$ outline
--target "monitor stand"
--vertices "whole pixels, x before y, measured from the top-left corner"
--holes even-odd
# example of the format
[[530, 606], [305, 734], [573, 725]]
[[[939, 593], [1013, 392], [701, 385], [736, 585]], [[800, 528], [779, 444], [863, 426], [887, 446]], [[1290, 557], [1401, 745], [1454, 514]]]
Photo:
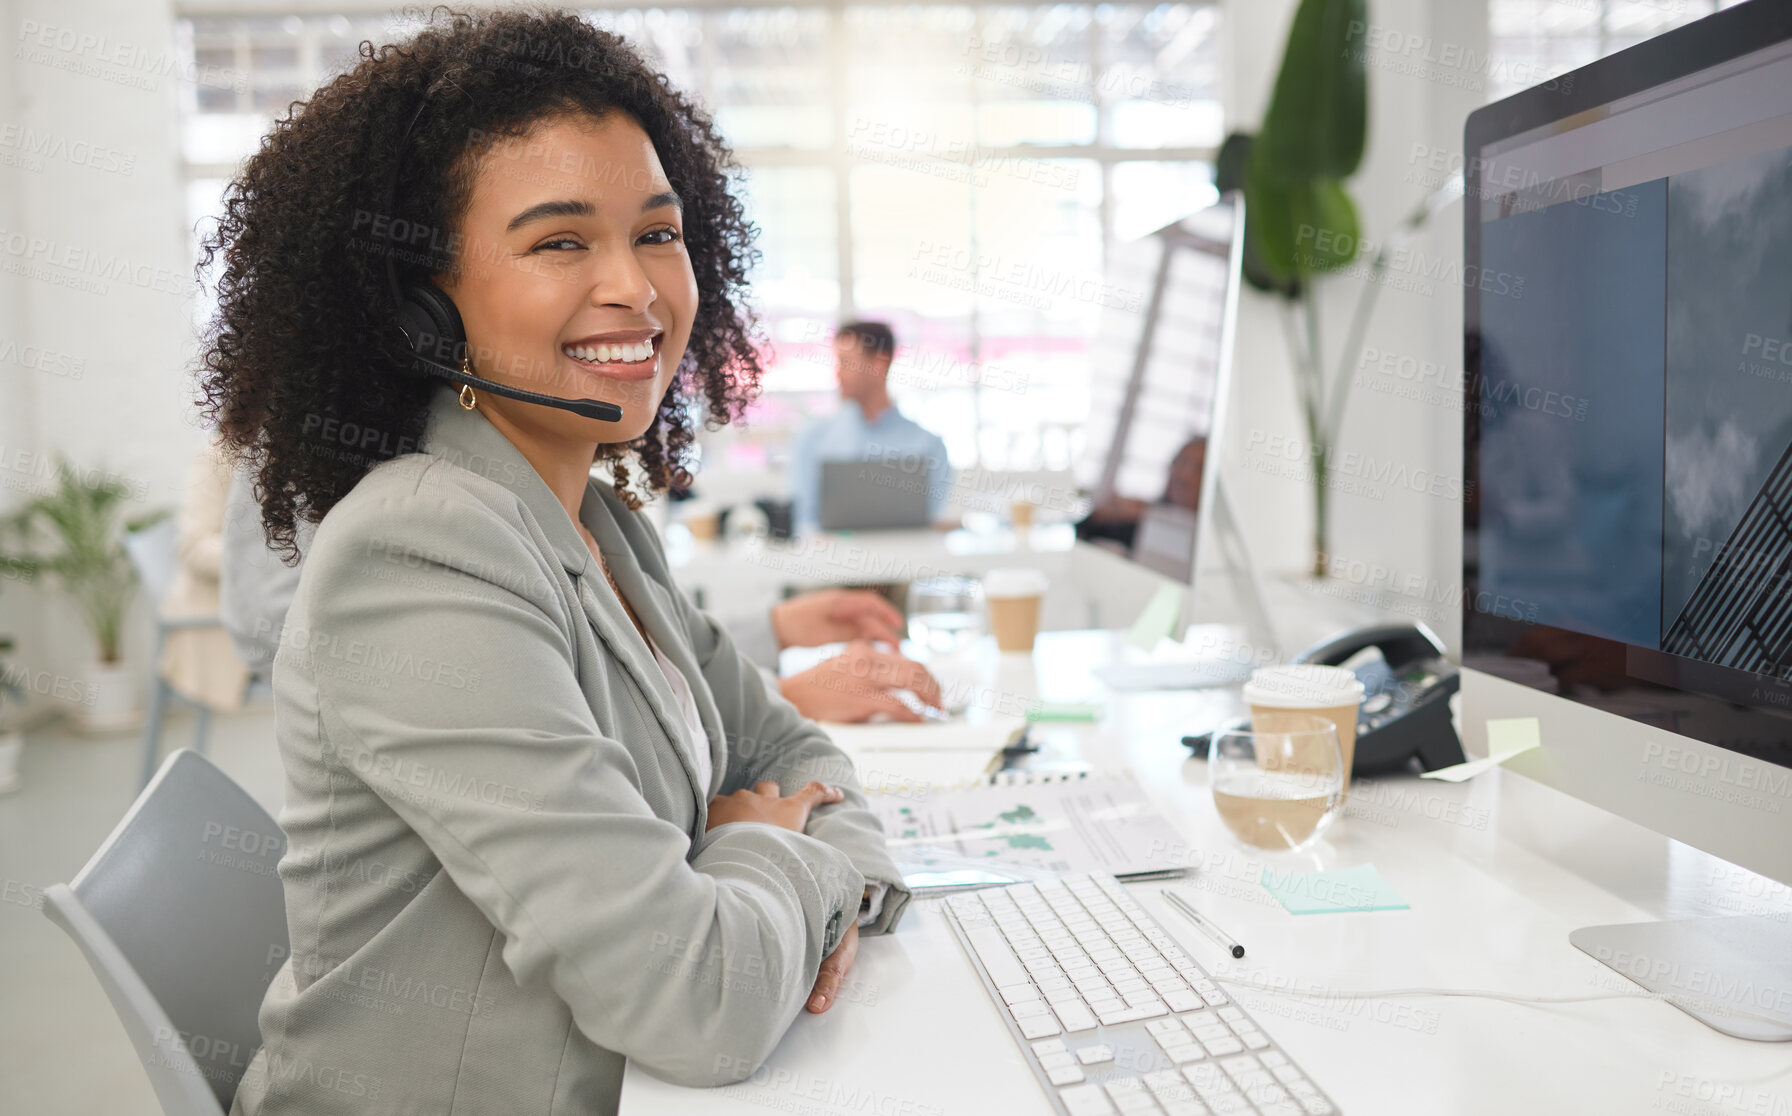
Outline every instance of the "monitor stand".
[[[1180, 690], [1239, 686], [1248, 681], [1254, 668], [1279, 658], [1281, 644], [1260, 575], [1241, 523], [1234, 510], [1222, 478], [1216, 477], [1212, 489], [1214, 508], [1209, 523], [1234, 591], [1233, 600], [1244, 614], [1243, 639], [1227, 641], [1230, 653], [1155, 661], [1112, 663], [1096, 668], [1093, 673], [1105, 684], [1116, 691]], [[1192, 585], [1183, 604], [1183, 620], [1190, 618], [1195, 600]], [[1207, 572], [1222, 572], [1218, 565]]]
[[1571, 944], [1648, 990], [1669, 997], [1667, 1001], [1722, 1034], [1757, 1041], [1792, 1042], [1792, 923], [1756, 916], [1706, 918], [1586, 927], [1570, 933]]

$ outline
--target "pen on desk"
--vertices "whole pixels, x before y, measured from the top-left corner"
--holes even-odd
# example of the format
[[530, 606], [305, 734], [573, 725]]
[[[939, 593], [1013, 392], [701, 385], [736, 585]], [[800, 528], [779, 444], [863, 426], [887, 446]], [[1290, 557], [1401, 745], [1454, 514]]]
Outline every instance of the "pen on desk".
[[1003, 747], [996, 751], [982, 773], [989, 779], [1004, 769], [1008, 758], [1037, 751], [1037, 746], [1029, 743], [1030, 724], [1024, 724], [1011, 733]]
[[1234, 959], [1242, 958], [1245, 952], [1244, 947], [1233, 940], [1215, 924], [1200, 914], [1177, 894], [1166, 888], [1161, 890], [1162, 897], [1205, 934], [1228, 951]]

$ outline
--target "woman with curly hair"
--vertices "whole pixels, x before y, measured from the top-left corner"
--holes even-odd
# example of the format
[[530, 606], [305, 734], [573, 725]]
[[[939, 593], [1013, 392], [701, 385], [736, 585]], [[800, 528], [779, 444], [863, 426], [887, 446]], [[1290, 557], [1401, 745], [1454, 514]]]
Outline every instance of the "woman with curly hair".
[[[280, 865], [291, 945], [259, 1012], [262, 1042], [233, 1101], [235, 1113], [613, 1113], [626, 1059], [680, 1084], [722, 1084], [751, 1074], [801, 1011], [827, 1009], [865, 934], [891, 930], [908, 899], [843, 753], [768, 688], [726, 634], [677, 589], [635, 490], [662, 490], [681, 476], [698, 406], [714, 421], [734, 419], [756, 388], [760, 368], [742, 299], [752, 232], [726, 186], [727, 153], [707, 119], [615, 37], [565, 13], [438, 16], [408, 43], [375, 49], [280, 120], [230, 190], [207, 260], [221, 253], [219, 314], [203, 355], [205, 392], [223, 433], [254, 472], [269, 541], [291, 548], [298, 523], [317, 523], [273, 671], [289, 848]], [[519, 391], [588, 401], [571, 410], [517, 397]]]

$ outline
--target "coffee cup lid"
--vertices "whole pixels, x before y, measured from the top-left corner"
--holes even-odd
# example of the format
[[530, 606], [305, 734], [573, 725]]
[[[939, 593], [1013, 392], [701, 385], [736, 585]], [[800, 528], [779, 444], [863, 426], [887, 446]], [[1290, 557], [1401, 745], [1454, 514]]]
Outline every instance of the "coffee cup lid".
[[1050, 580], [1044, 572], [1035, 568], [1011, 567], [990, 569], [983, 576], [984, 596], [1002, 598], [1041, 595], [1046, 592]]
[[1342, 668], [1310, 664], [1285, 664], [1255, 669], [1243, 689], [1243, 697], [1248, 705], [1272, 708], [1326, 708], [1361, 703], [1365, 688], [1353, 673]]

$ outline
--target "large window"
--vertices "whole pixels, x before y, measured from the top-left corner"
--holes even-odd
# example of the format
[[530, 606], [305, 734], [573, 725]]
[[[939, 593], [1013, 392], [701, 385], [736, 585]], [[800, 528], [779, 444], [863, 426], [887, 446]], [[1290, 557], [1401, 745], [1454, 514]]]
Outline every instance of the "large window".
[[1491, 54], [1489, 100], [1496, 100], [1734, 4], [1741, 0], [1489, 0]]
[[[588, 18], [631, 39], [671, 80], [706, 104], [743, 166], [747, 211], [762, 232], [753, 296], [772, 350], [769, 392], [824, 392], [832, 386], [831, 332], [845, 316], [891, 320], [901, 342], [892, 388], [905, 412], [945, 436], [955, 465], [995, 468], [1058, 468], [1071, 464], [1087, 402], [1089, 347], [1103, 305], [1127, 297], [1102, 282], [1107, 251], [1212, 201], [1211, 160], [1224, 134], [1218, 95], [1216, 8], [1208, 3], [1029, 5], [906, 4], [755, 7], [678, 6], [591, 10]], [[412, 27], [388, 16], [194, 16], [181, 23], [196, 62], [243, 75], [230, 89], [188, 88], [182, 145], [194, 221], [215, 212], [222, 187], [284, 106], [354, 62], [359, 41], [389, 42]]]

